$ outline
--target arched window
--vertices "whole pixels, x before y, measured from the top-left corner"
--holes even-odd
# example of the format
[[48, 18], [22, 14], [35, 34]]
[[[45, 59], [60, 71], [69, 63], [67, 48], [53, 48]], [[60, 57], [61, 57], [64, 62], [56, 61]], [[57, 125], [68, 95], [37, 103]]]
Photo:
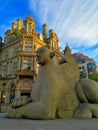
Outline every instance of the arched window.
[[3, 83], [2, 86], [4, 88], [8, 85], [5, 83]]
[[12, 84], [10, 92], [10, 103], [12, 103], [14, 98], [15, 98], [15, 88], [16, 88], [15, 84]]
[[5, 96], [5, 91], [2, 91], [1, 94], [1, 103], [5, 103], [5, 99], [6, 95]]

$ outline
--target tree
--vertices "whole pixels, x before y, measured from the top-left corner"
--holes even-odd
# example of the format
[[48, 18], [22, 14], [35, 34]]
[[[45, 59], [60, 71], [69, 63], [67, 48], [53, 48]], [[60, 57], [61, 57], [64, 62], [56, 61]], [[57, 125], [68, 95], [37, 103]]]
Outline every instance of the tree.
[[90, 75], [90, 79], [95, 80], [97, 83], [98, 81], [98, 73], [94, 73]]

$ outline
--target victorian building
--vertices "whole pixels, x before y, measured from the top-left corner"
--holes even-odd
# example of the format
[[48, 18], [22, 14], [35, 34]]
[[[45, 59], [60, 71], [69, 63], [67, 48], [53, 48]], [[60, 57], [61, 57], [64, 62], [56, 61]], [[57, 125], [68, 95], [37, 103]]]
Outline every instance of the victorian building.
[[36, 24], [31, 16], [28, 16], [24, 22], [23, 23], [22, 19], [18, 19], [17, 23], [15, 22], [12, 23], [12, 28], [11, 30], [7, 30], [5, 33], [4, 43], [2, 45], [2, 40], [0, 37], [0, 106], [1, 112], [4, 111], [6, 111], [8, 105], [12, 102], [14, 98], [26, 95], [30, 97], [31, 92], [33, 84], [37, 75], [38, 71], [38, 66], [36, 62], [36, 50], [40, 47], [46, 45], [47, 45], [51, 48], [49, 49], [55, 50], [57, 56], [58, 58], [61, 54], [59, 51], [58, 42], [58, 38], [55, 32], [51, 29], [49, 32], [49, 37], [47, 37], [47, 31], [46, 29], [47, 27], [45, 23], [42, 27], [42, 33], [40, 34], [39, 35], [35, 28]]
[[96, 72], [96, 65], [95, 61], [91, 58], [90, 58], [87, 56], [86, 56], [81, 53], [74, 53], [73, 56], [77, 63], [79, 68], [80, 74], [80, 78], [89, 78], [89, 77], [91, 74]]

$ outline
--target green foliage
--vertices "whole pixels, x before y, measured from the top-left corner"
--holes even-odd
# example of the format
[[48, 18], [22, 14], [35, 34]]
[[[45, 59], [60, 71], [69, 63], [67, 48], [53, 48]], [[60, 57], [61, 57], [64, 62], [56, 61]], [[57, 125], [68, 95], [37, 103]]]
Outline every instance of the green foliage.
[[21, 34], [22, 30], [23, 29], [17, 31], [16, 29], [13, 33], [16, 37], [17, 38], [19, 38]]
[[94, 73], [90, 75], [90, 79], [95, 80], [97, 83], [98, 81], [98, 73]]

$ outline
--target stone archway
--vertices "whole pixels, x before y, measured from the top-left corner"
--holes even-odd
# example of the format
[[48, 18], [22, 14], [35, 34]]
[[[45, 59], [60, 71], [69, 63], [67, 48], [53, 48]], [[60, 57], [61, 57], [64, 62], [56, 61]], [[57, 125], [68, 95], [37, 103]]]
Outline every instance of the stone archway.
[[7, 99], [7, 103], [12, 103], [14, 98], [16, 97], [16, 82], [13, 80], [8, 83], [7, 93], [6, 91]]
[[15, 96], [16, 86], [17, 85], [13, 84], [11, 85], [10, 94], [10, 103], [12, 103], [16, 95]]
[[3, 84], [2, 82], [1, 88], [0, 97], [0, 101], [1, 105], [3, 103], [5, 103], [6, 94], [6, 90], [7, 84], [5, 81]]
[[11, 89], [11, 87], [14, 83], [16, 86], [16, 84], [15, 80], [12, 80], [8, 82], [7, 88], [10, 89]]

